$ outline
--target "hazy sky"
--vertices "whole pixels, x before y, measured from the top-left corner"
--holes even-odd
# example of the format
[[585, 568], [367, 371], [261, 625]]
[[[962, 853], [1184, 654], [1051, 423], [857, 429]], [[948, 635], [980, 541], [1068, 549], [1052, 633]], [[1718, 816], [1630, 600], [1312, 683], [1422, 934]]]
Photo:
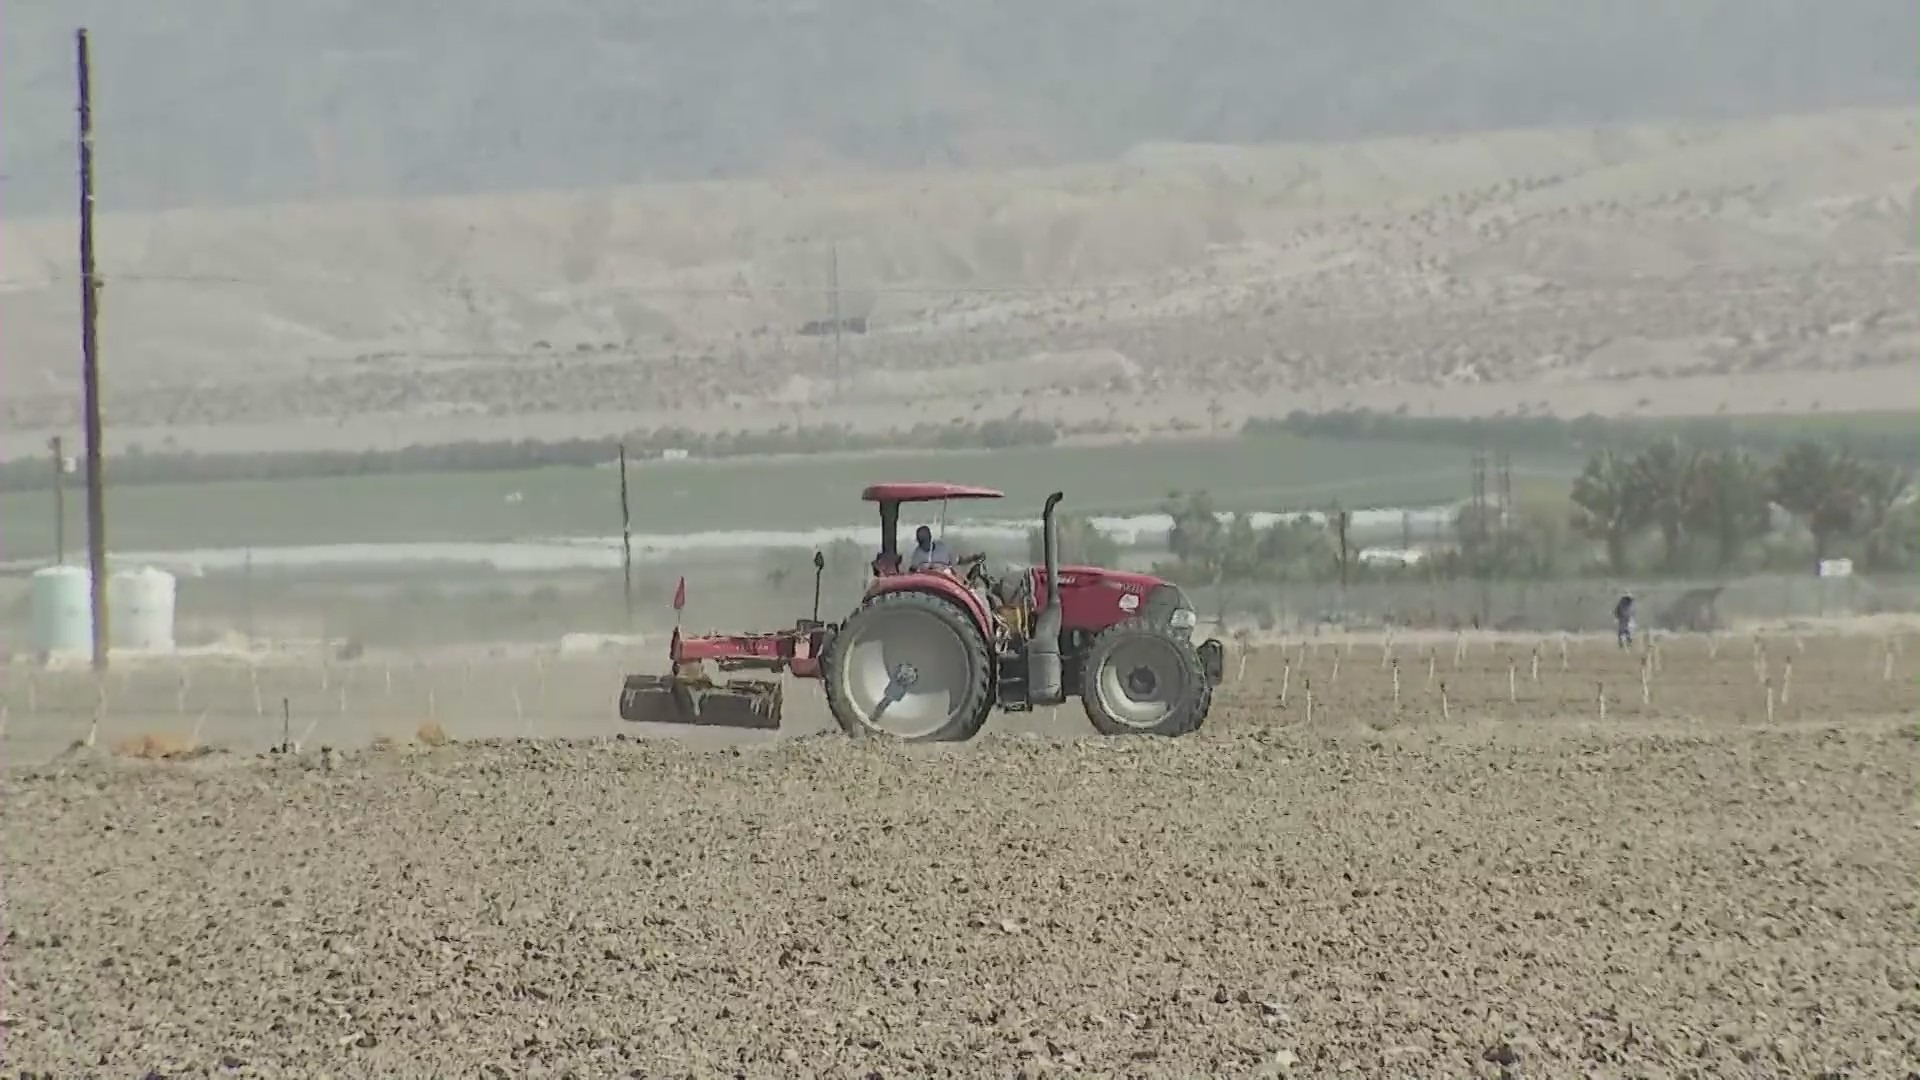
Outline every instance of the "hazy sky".
[[1915, 100], [1920, 93], [1920, 5], [1908, 0], [1060, 0], [114, 0], [7, 0], [0, 28], [0, 213], [66, 213], [73, 202], [72, 28], [84, 23], [94, 36], [100, 198], [107, 209], [542, 186], [582, 186], [811, 167], [822, 162], [904, 167], [1030, 163], [1111, 155], [1143, 140], [1256, 141], [1512, 125], [1734, 114]]

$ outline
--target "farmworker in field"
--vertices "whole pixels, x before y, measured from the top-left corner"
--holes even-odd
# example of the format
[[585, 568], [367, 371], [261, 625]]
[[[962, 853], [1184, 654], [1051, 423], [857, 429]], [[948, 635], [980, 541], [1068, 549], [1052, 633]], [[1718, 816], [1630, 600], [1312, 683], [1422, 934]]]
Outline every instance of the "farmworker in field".
[[909, 554], [908, 563], [908, 571], [917, 571], [925, 568], [942, 567], [952, 567], [955, 561], [951, 551], [944, 542], [935, 539], [930, 527], [923, 525], [918, 527], [915, 534], [916, 544]]
[[1625, 648], [1631, 646], [1633, 639], [1634, 609], [1634, 601], [1631, 594], [1623, 594], [1615, 605], [1613, 614], [1616, 621], [1618, 647]]

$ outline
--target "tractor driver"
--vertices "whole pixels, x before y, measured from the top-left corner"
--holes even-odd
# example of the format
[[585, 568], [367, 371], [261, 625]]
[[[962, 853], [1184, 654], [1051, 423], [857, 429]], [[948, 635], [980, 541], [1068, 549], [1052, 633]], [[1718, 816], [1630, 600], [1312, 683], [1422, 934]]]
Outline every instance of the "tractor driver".
[[921, 525], [915, 531], [915, 545], [908, 555], [908, 571], [915, 571], [936, 567], [952, 567], [955, 563], [952, 552], [944, 542], [935, 538], [929, 526]]

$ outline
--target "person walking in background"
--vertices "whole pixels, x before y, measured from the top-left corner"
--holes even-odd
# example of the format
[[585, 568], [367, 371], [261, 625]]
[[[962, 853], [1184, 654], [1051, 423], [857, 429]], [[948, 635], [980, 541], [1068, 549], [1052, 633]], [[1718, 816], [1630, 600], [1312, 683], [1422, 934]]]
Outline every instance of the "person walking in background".
[[1617, 641], [1620, 648], [1629, 648], [1633, 641], [1634, 615], [1634, 599], [1629, 592], [1621, 596], [1615, 605], [1613, 613], [1616, 621]]

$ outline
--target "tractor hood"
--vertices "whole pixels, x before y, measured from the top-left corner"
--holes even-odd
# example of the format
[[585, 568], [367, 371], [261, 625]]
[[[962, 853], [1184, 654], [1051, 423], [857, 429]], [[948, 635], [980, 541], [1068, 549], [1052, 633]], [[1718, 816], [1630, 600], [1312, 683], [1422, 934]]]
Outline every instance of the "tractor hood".
[[[1193, 612], [1193, 607], [1181, 589], [1153, 575], [1091, 566], [1062, 566], [1059, 574], [1065, 628], [1098, 630], [1129, 618], [1145, 617], [1161, 623], [1172, 620], [1176, 611]], [[1045, 583], [1044, 568], [1034, 567], [1031, 571], [1034, 596], [1044, 595]], [[1189, 629], [1194, 623], [1194, 616], [1182, 616]]]

